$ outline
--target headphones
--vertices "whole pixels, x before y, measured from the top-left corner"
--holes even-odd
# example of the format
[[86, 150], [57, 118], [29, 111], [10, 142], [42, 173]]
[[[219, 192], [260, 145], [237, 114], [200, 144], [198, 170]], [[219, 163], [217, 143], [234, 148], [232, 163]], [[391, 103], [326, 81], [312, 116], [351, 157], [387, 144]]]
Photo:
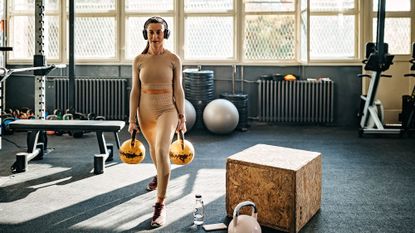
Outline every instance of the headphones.
[[168, 29], [168, 25], [166, 21], [162, 18], [158, 16], [154, 16], [150, 18], [144, 23], [144, 28], [142, 32], [145, 40], [148, 40], [148, 36], [147, 27], [150, 23], [160, 23], [164, 25], [165, 26], [164, 31], [164, 38], [167, 39], [169, 38], [170, 34], [170, 30]]

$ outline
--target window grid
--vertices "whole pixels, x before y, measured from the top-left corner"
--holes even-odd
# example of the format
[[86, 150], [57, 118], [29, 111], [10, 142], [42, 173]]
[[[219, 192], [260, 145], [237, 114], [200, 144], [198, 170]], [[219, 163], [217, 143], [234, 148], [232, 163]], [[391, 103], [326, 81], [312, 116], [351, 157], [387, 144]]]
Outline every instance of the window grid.
[[[389, 53], [395, 55], [395, 59], [393, 60], [397, 60], [396, 56], [404, 56], [406, 57], [411, 54], [412, 44], [415, 38], [414, 37], [415, 33], [414, 32], [415, 28], [413, 23], [415, 19], [410, 16], [414, 14], [414, 5], [411, 10], [411, 3], [415, 1], [405, 0], [400, 0], [399, 4], [393, 5], [389, 5], [395, 2], [390, 2], [386, 1], [386, 6], [385, 23], [384, 42], [389, 44]], [[376, 41], [377, 25], [377, 1], [373, 0], [371, 16], [372, 33], [369, 35], [370, 41], [374, 42]], [[406, 28], [401, 26], [409, 25]], [[396, 23], [400, 21], [400, 25]], [[396, 43], [400, 42], [400, 44]]]
[[148, 13], [150, 14], [155, 12], [154, 9], [156, 9], [161, 13], [171, 13], [174, 11], [175, 7], [174, 1], [168, 0], [141, 1], [133, 0], [128, 0], [124, 1], [121, 2], [124, 2], [124, 6], [125, 12], [130, 13], [135, 13], [139, 12], [144, 13]]
[[[184, 16], [181, 24], [183, 29], [182, 35], [181, 46], [182, 50], [178, 53], [184, 58], [183, 60], [190, 63], [198, 62], [197, 63], [217, 61], [220, 60], [224, 62], [235, 62], [236, 60], [237, 37], [236, 20], [235, 21], [236, 15], [237, 0], [228, 0], [226, 1], [216, 0], [209, 2], [203, 2], [198, 4], [196, 0], [185, 0], [180, 7], [183, 11]], [[191, 28], [194, 24], [202, 23], [203, 27]], [[199, 56], [204, 50], [209, 55], [205, 57]], [[226, 7], [225, 10], [218, 10], [218, 5]], [[193, 30], [199, 30], [199, 32], [189, 30], [188, 34], [183, 33], [189, 28]], [[205, 35], [211, 35], [207, 38], [198, 38], [198, 36], [203, 36]], [[213, 39], [220, 39], [221, 35], [224, 39], [219, 42]], [[211, 7], [211, 12], [207, 9], [203, 9], [203, 7]], [[226, 44], [231, 42], [231, 45]], [[198, 47], [201, 50], [197, 51]]]
[[[260, 5], [256, 5], [257, 11], [254, 11], [255, 3], [262, 3], [262, 1], [248, 1], [242, 6], [243, 16], [243, 30], [241, 35], [243, 39], [239, 48], [243, 48], [241, 54], [241, 60], [245, 63], [294, 63], [301, 59], [297, 55], [298, 51], [297, 38], [298, 34], [297, 32], [298, 24], [296, 14], [296, 10], [297, 0], [290, 6], [284, 5], [278, 6], [279, 1], [274, 1], [264, 7]], [[273, 39], [260, 38], [263, 34], [268, 35]], [[268, 26], [263, 27], [255, 26], [255, 24], [267, 24]]]
[[[245, 18], [250, 15], [265, 15], [270, 12], [245, 12], [243, 1], [233, 0], [234, 9], [223, 12], [216, 12], [212, 13], [195, 11], [191, 12], [184, 12], [184, 5], [183, 1], [173, 1], [173, 10], [169, 10], [161, 9], [160, 12], [152, 12], [144, 10], [140, 12], [132, 10], [128, 10], [124, 7], [127, 2], [115, 0], [115, 10], [98, 12], [81, 12], [76, 14], [76, 17], [81, 16], [86, 16], [90, 17], [101, 16], [114, 17], [115, 21], [116, 51], [116, 57], [109, 59], [80, 60], [81, 63], [90, 63], [103, 64], [108, 63], [127, 64], [131, 64], [131, 58], [127, 57], [125, 49], [126, 43], [126, 32], [125, 23], [128, 17], [145, 17], [153, 15], [158, 15], [172, 19], [173, 24], [169, 24], [170, 28], [175, 27], [174, 31], [175, 35], [168, 40], [172, 41], [174, 49], [172, 49], [182, 57], [184, 56], [183, 46], [185, 37], [183, 29], [185, 22], [184, 18], [188, 17], [205, 15], [214, 16], [229, 16], [233, 17], [234, 43], [234, 55], [233, 59], [224, 59], [214, 60], [225, 64], [237, 62], [243, 64], [266, 64], [268, 60], [254, 59], [250, 60], [244, 58]], [[354, 0], [355, 4], [354, 10], [346, 6], [337, 12], [331, 8], [327, 9], [317, 9], [313, 12], [309, 5], [307, 9], [308, 14], [308, 18], [315, 16], [335, 16], [341, 14], [345, 16], [353, 15], [355, 19], [355, 27], [354, 56], [350, 59], [343, 57], [338, 58], [338, 61], [343, 62], [351, 61], [354, 62], [360, 61], [361, 56], [358, 52], [364, 49], [360, 46], [359, 40], [363, 41], [366, 35], [370, 40], [373, 33], [370, 33], [372, 28], [361, 33], [359, 28], [366, 22], [369, 26], [373, 24], [373, 19], [376, 19], [376, 11], [372, 11], [370, 16], [372, 20], [368, 22], [367, 18], [363, 18], [360, 11], [360, 7], [364, 5], [359, 0]], [[56, 59], [48, 55], [48, 62], [67, 62], [67, 16], [66, 7], [61, 7], [66, 5], [68, 1], [57, 1], [58, 6], [56, 10], [50, 9], [46, 9], [46, 17], [54, 16], [58, 18], [58, 31], [53, 33], [59, 37], [57, 44], [58, 48]], [[409, 18], [411, 22], [410, 40], [413, 41], [414, 37], [414, 26], [413, 9], [408, 9], [408, 11], [391, 11], [386, 13], [387, 18]], [[296, 51], [292, 62], [307, 62], [311, 63], [328, 62], [336, 62], [333, 57], [326, 60], [321, 60], [310, 57], [310, 52], [307, 53], [306, 60], [300, 58], [300, 44], [297, 40], [295, 47]], [[12, 11], [9, 0], [7, 22], [12, 22], [11, 18], [19, 16], [33, 16], [32, 9]], [[32, 63], [32, 57], [23, 58], [13, 58], [9, 55], [8, 60], [9, 63]], [[308, 2], [313, 0], [294, 0], [296, 5], [294, 15], [296, 20], [298, 20], [301, 6], [304, 1]], [[12, 41], [11, 24], [8, 28], [9, 41], [9, 46], [13, 46]], [[299, 22], [296, 22], [294, 36], [298, 38]], [[313, 28], [307, 28], [307, 34], [308, 42]], [[271, 60], [269, 62], [274, 63], [283, 62], [288, 63], [287, 60]], [[373, 9], [376, 0], [372, 0], [375, 2], [368, 5]], [[193, 62], [184, 59], [185, 64]], [[206, 63], [212, 63], [212, 61], [207, 58]], [[279, 12], [276, 14], [283, 14], [288, 12]], [[328, 2], [328, 0], [318, 0]], [[305, 36], [301, 36], [301, 41]], [[200, 63], [205, 61], [198, 60]], [[131, 3], [135, 0], [129, 0]]]
[[137, 55], [142, 52], [146, 46], [147, 42], [143, 37], [142, 31], [144, 28], [144, 24], [146, 20], [150, 17], [154, 15], [159, 15], [165, 19], [168, 25], [168, 27], [171, 32], [170, 36], [165, 42], [165, 48], [173, 52], [175, 52], [174, 44], [175, 40], [175, 35], [176, 33], [174, 25], [174, 20], [173, 16], [165, 15], [155, 14], [144, 16], [137, 14], [130, 14], [124, 18], [125, 33], [123, 37], [124, 37], [125, 51], [125, 56], [124, 56], [126, 60], [130, 61]]
[[[165, 0], [150, 0], [142, 1], [138, 5], [136, 0], [123, 1], [121, 8], [122, 13], [121, 15], [122, 29], [121, 33], [122, 43], [121, 47], [122, 53], [121, 63], [126, 64], [131, 64], [133, 58], [144, 50], [147, 42], [143, 37], [142, 32], [145, 20], [146, 20], [152, 16], [159, 16], [166, 20], [171, 33], [169, 39], [165, 41], [165, 47], [173, 52], [177, 52], [177, 45], [176, 40], [178, 32], [176, 31], [177, 20], [175, 12], [177, 12], [177, 1]], [[133, 37], [128, 36], [133, 34]], [[157, 11], [153, 10], [157, 8]], [[141, 9], [136, 9], [141, 7]]]
[[204, 0], [184, 0], [184, 6], [183, 8], [185, 13], [207, 13], [211, 14], [212, 13], [229, 12], [233, 12], [233, 11], [235, 7], [235, 3], [234, 5], [235, 0], [212, 0], [208, 1]]
[[[28, 7], [24, 9], [14, 9], [14, 4], [18, 1], [9, 1], [7, 8], [7, 20], [11, 24], [7, 27], [8, 41], [8, 46], [14, 43], [18, 43], [19, 46], [14, 45], [14, 50], [9, 53], [7, 59], [9, 63], [24, 63], [31, 62], [34, 54], [35, 41], [34, 16], [35, 9], [33, 2], [33, 7]], [[51, 0], [50, 3], [54, 8], [47, 7], [45, 10], [45, 14], [44, 18], [46, 31], [45, 36], [47, 37], [45, 46], [46, 50], [46, 56], [48, 56], [50, 61], [60, 61], [60, 50], [61, 44], [60, 35], [62, 35], [61, 23], [60, 12], [60, 1], [55, 1]], [[28, 24], [26, 24], [27, 30], [25, 31], [20, 26], [18, 31], [12, 31], [11, 29], [16, 22], [25, 18]], [[26, 32], [25, 38], [18, 38], [17, 33], [21, 37], [19, 33], [23, 31]], [[27, 45], [25, 52], [21, 49], [22, 43]], [[18, 55], [19, 51], [26, 54], [24, 58]], [[48, 47], [52, 47], [52, 49], [47, 49]]]
[[[82, 0], [82, 5], [75, 3], [75, 58], [77, 62], [84, 63], [111, 63], [118, 62], [121, 57], [119, 48], [121, 46], [119, 33], [120, 29], [119, 16], [120, 1], [112, 0], [107, 0], [102, 4], [90, 9], [87, 8], [88, 4], [93, 3], [87, 0]], [[65, 29], [65, 35], [62, 36], [66, 46], [62, 47], [61, 54], [65, 57], [61, 59], [65, 62], [69, 62], [69, 1], [65, 1], [66, 7], [62, 9], [62, 13], [65, 17], [63, 28]], [[94, 34], [105, 35], [113, 36], [113, 41], [107, 41], [112, 39], [111, 38], [98, 36], [98, 45], [96, 40], [90, 41], [94, 38]], [[94, 50], [104, 49], [104, 48], [111, 51], [111, 53], [104, 51], [99, 54], [93, 54]], [[106, 26], [110, 25], [114, 28], [108, 28], [101, 31], [103, 25]], [[83, 48], [80, 48], [79, 41], [82, 41]], [[87, 35], [90, 37], [82, 37], [82, 35]], [[93, 20], [101, 18], [103, 20]], [[91, 25], [91, 29], [87, 27]]]
[[[309, 11], [309, 19], [308, 38], [309, 44], [308, 57], [308, 61], [317, 63], [326, 62], [347, 61], [345, 60], [354, 61], [359, 60], [359, 50], [360, 26], [358, 1], [356, 0], [331, 1], [327, 0], [310, 0]], [[344, 39], [344, 41], [339, 41], [339, 39]]]
[[233, 17], [225, 16], [194, 16], [185, 18], [185, 30], [190, 33], [185, 34], [184, 43], [186, 49], [185, 51], [184, 58], [188, 60], [215, 59], [224, 59], [231, 60], [235, 58], [234, 47], [235, 43], [234, 42], [235, 38]]

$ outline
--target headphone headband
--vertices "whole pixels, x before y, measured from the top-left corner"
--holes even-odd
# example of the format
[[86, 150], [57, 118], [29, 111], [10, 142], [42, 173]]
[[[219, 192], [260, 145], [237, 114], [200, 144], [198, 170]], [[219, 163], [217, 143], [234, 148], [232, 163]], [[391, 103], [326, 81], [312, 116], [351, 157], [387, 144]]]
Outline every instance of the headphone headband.
[[148, 19], [147, 19], [145, 23], [144, 22], [143, 36], [145, 40], [148, 40], [147, 28], [149, 24], [154, 23], [159, 23], [163, 24], [165, 28], [164, 29], [164, 38], [167, 39], [168, 39], [170, 35], [170, 31], [169, 31], [167, 22], [161, 17], [157, 16], [153, 16]]

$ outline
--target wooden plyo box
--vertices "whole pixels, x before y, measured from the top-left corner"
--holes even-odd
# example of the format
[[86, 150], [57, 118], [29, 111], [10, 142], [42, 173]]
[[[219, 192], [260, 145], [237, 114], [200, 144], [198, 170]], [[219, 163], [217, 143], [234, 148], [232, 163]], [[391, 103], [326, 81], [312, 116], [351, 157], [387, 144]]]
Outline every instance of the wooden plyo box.
[[[242, 201], [250, 200], [256, 204], [258, 211], [258, 222], [262, 225], [283, 231], [290, 232], [298, 232], [314, 215], [320, 209], [321, 199], [322, 163], [320, 153], [274, 146], [262, 144], [258, 144], [229, 157], [228, 156], [226, 167], [226, 208], [228, 217], [232, 217], [235, 206]], [[250, 209], [246, 213], [250, 214]]]

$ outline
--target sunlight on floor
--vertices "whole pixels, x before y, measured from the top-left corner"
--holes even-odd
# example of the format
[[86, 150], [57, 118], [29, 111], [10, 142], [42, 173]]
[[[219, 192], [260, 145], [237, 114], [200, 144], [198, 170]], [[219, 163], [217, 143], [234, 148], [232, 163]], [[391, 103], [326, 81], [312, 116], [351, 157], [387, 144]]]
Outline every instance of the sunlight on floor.
[[[188, 174], [183, 175], [176, 178], [172, 179], [169, 185], [167, 207], [168, 221], [167, 225], [172, 224], [176, 221], [186, 221], [190, 226], [193, 220], [192, 212], [195, 198], [194, 197], [195, 193], [202, 193], [205, 205], [219, 198], [225, 194], [225, 169], [200, 169], [195, 178]], [[121, 202], [117, 205], [109, 209], [103, 208], [103, 212], [76, 224], [70, 227], [72, 229], [84, 229], [103, 230], [107, 229], [123, 231], [130, 230], [139, 226], [149, 226], [152, 215], [152, 206], [154, 203], [156, 192], [147, 192], [137, 196], [128, 198], [125, 202]], [[206, 214], [209, 215], [208, 208]]]

